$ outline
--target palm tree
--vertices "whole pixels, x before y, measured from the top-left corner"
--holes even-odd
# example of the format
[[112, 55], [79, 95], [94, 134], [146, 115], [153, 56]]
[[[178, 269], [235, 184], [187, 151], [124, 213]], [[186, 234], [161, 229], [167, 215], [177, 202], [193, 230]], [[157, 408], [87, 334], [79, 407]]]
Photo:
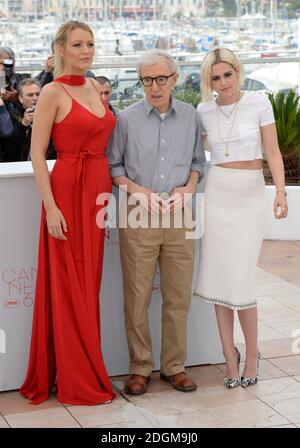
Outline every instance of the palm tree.
[[[296, 183], [300, 183], [300, 98], [295, 90], [290, 90], [288, 94], [281, 93], [269, 93], [269, 98], [273, 108], [277, 132], [278, 141], [284, 164], [285, 170], [285, 174], [287, 182]], [[265, 172], [266, 179], [268, 182], [270, 175], [267, 168]]]

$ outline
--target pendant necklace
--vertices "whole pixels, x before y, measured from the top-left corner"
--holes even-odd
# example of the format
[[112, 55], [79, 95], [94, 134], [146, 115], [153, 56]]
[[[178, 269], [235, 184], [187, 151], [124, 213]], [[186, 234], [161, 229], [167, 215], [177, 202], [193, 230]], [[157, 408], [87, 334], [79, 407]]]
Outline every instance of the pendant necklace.
[[219, 102], [218, 98], [217, 97], [216, 102], [219, 110], [226, 118], [226, 123], [228, 124], [230, 120], [230, 118], [237, 106], [237, 103], [239, 102], [236, 102], [229, 113], [228, 115], [222, 108]]
[[[238, 104], [242, 96], [242, 91], [241, 93], [240, 91], [238, 100], [234, 105], [229, 114], [227, 114], [221, 109], [220, 104], [218, 98], [216, 99], [217, 109], [217, 116], [218, 130], [219, 136], [222, 142], [225, 146], [225, 151], [224, 153], [225, 157], [229, 157], [229, 149], [228, 147], [229, 141], [236, 118], [238, 109]], [[220, 126], [221, 117], [220, 112], [226, 117], [226, 121], [227, 125], [230, 121], [230, 120], [232, 116], [232, 120], [228, 134], [226, 139], [222, 137]]]

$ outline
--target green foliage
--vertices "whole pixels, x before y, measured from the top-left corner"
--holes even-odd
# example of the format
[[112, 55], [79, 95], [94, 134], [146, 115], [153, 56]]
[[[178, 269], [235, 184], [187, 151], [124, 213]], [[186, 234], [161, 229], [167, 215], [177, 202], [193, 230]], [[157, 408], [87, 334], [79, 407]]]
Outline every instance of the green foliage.
[[[173, 97], [184, 102], [188, 103], [192, 105], [196, 108], [198, 105], [200, 101], [200, 94], [196, 92], [190, 87], [185, 87], [184, 85], [180, 85], [174, 89], [173, 92]], [[122, 98], [116, 103], [114, 103], [118, 108], [122, 110], [131, 105], [141, 100], [141, 97], [137, 96], [133, 97], [124, 99]]]
[[300, 98], [295, 90], [291, 90], [288, 94], [280, 93], [275, 94], [271, 93], [268, 94], [272, 105], [276, 124], [279, 146], [282, 154], [297, 152], [300, 155]]
[[200, 94], [190, 87], [185, 87], [179, 86], [174, 89], [173, 94], [174, 98], [190, 104], [194, 106], [196, 108], [198, 105], [200, 101]]
[[135, 103], [141, 100], [141, 98], [139, 97], [131, 97], [126, 99], [120, 98], [118, 102], [117, 103], [113, 103], [121, 110], [122, 110]]
[[237, 12], [237, 7], [236, 3], [238, 3], [234, 0], [223, 0], [224, 15], [227, 16], [231, 17], [236, 16]]
[[172, 17], [175, 19], [176, 19], [180, 20], [184, 18], [184, 15], [182, 11], [181, 10], [177, 10], [173, 15]]
[[289, 0], [291, 1], [284, 2], [284, 7], [287, 12], [288, 12], [289, 18], [291, 18], [295, 17], [295, 11], [300, 9], [300, 0]]

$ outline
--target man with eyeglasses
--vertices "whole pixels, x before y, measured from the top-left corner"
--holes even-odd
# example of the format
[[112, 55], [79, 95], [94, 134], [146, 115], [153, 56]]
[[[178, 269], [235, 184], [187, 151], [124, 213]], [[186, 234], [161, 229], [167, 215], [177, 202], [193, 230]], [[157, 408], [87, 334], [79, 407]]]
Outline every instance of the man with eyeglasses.
[[[173, 57], [163, 50], [152, 50], [143, 54], [138, 61], [137, 68], [140, 81], [144, 88], [145, 98], [121, 112], [108, 149], [108, 156], [113, 180], [116, 185], [128, 192], [129, 200], [136, 197], [144, 206], [146, 211], [142, 219], [146, 218], [144, 222], [149, 223], [149, 217], [157, 216], [156, 226], [142, 225], [138, 227], [129, 225], [119, 229], [121, 262], [122, 263], [126, 330], [130, 357], [130, 378], [125, 387], [125, 393], [132, 395], [139, 395], [145, 393], [154, 367], [149, 329], [148, 310], [152, 295], [152, 288], [157, 262], [159, 262], [161, 289], [163, 302], [162, 311], [162, 332], [160, 370], [160, 378], [168, 382], [177, 390], [184, 392], [194, 391], [197, 386], [185, 371], [186, 347], [186, 325], [191, 296], [194, 240], [186, 238], [185, 219], [179, 229], [174, 225], [175, 215], [183, 215], [182, 198], [195, 193], [205, 160], [201, 137], [201, 129], [199, 116], [194, 108], [190, 105], [174, 99], [171, 93], [177, 82], [178, 76], [176, 65]], [[169, 228], [165, 228], [162, 224], [163, 217], [166, 212], [171, 212], [172, 222]], [[128, 222], [133, 207], [128, 205]]]

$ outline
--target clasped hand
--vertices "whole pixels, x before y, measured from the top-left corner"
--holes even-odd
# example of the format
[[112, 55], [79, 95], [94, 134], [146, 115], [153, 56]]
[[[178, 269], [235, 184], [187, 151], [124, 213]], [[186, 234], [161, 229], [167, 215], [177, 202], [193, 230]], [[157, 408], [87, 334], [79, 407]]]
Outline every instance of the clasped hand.
[[188, 184], [187, 186], [175, 188], [169, 195], [168, 193], [163, 194], [156, 193], [149, 189], [144, 188], [132, 194], [133, 197], [147, 210], [151, 213], [161, 213], [165, 214], [170, 213], [175, 213], [182, 209], [190, 200], [195, 191], [194, 187]]

